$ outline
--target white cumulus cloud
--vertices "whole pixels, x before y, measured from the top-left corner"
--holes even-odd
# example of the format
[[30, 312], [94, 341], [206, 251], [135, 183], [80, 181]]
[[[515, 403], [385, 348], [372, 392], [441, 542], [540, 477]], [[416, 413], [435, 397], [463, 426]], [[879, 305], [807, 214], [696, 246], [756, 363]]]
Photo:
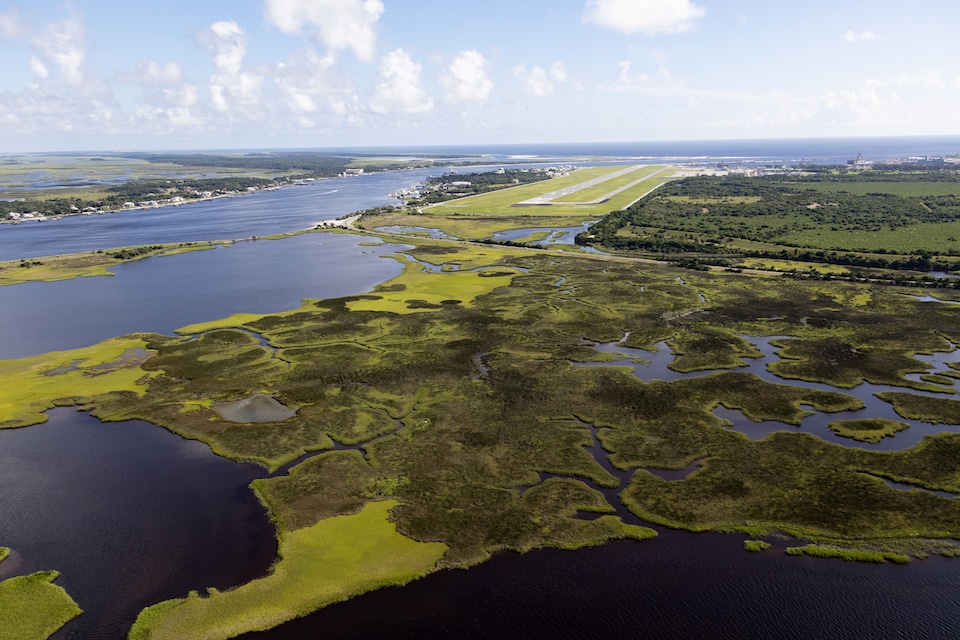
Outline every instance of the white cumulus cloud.
[[435, 103], [426, 93], [421, 84], [422, 66], [412, 60], [408, 53], [400, 47], [383, 57], [380, 63], [377, 82], [369, 104], [371, 111], [382, 114], [393, 113], [415, 114], [431, 111]]
[[306, 27], [315, 39], [332, 51], [349, 48], [360, 61], [371, 62], [375, 55], [376, 33], [375, 27], [385, 8], [381, 0], [265, 0], [264, 9], [267, 22], [277, 27], [281, 32], [290, 34], [301, 33]]
[[49, 24], [42, 36], [34, 38], [34, 44], [46, 61], [56, 67], [62, 80], [69, 85], [81, 85], [84, 81], [84, 66], [86, 55], [83, 26], [78, 20], [72, 19], [61, 23]]
[[39, 78], [45, 79], [49, 77], [49, 72], [47, 68], [41, 60], [35, 56], [31, 56], [29, 63], [29, 68], [34, 75]]
[[288, 62], [279, 64], [274, 77], [275, 82], [290, 108], [299, 115], [327, 111], [336, 114], [345, 114], [354, 97], [354, 89], [350, 78], [335, 62], [331, 55], [322, 56], [312, 50], [294, 54]]
[[246, 53], [246, 34], [235, 21], [219, 21], [211, 25], [205, 40], [209, 50], [215, 55], [214, 64], [220, 73], [226, 75], [237, 75], [240, 71], [243, 58]]
[[920, 87], [931, 89], [942, 89], [947, 87], [948, 83], [943, 77], [939, 70], [929, 70], [919, 73], [902, 73], [891, 78], [891, 81], [896, 84]]
[[130, 80], [134, 80], [140, 84], [153, 86], [175, 84], [179, 83], [183, 81], [183, 75], [181, 66], [175, 62], [171, 62], [164, 64], [153, 61], [147, 61], [139, 64], [134, 74], [124, 78]]
[[524, 92], [533, 96], [543, 96], [555, 94], [558, 83], [566, 82], [568, 78], [565, 67], [561, 61], [553, 64], [548, 71], [536, 65], [527, 71], [526, 65], [520, 65], [514, 68], [514, 77], [520, 81]]
[[449, 101], [457, 103], [466, 102], [481, 102], [487, 99], [494, 85], [487, 75], [487, 63], [484, 57], [480, 52], [473, 50], [461, 51], [454, 59], [441, 77], [441, 83], [446, 91], [446, 96]]
[[854, 32], [853, 30], [848, 30], [843, 37], [844, 41], [850, 43], [870, 41], [877, 39], [877, 35], [871, 31]]
[[233, 21], [220, 21], [211, 25], [209, 29], [200, 35], [200, 40], [214, 56], [214, 62], [217, 72], [209, 81], [209, 91], [214, 108], [222, 114], [235, 106], [252, 107], [257, 105], [259, 99], [258, 90], [264, 79], [261, 75], [245, 70], [242, 63], [246, 53], [247, 34]]
[[587, 0], [583, 20], [607, 28], [628, 34], [641, 33], [647, 35], [662, 33], [677, 33], [691, 30], [695, 25], [697, 20], [703, 17], [706, 13], [705, 9], [686, 0]]

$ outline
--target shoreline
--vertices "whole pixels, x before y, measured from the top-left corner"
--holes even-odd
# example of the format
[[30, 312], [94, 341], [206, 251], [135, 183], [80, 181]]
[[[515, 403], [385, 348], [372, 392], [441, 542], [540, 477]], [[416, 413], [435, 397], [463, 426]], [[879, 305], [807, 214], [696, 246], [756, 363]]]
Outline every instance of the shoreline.
[[[136, 205], [132, 207], [126, 207], [115, 209], [111, 209], [94, 212], [85, 212], [81, 211], [24, 219], [0, 219], [0, 225], [13, 225], [31, 222], [44, 222], [57, 221], [67, 217], [71, 218], [81, 216], [91, 217], [97, 215], [104, 215], [135, 211], [149, 210], [183, 206], [193, 204], [240, 196], [248, 196], [263, 192], [280, 190], [287, 187], [304, 186], [301, 184], [291, 183], [262, 188], [256, 191], [229, 193], [189, 199], [178, 202], [166, 202], [153, 205]], [[318, 178], [314, 181], [325, 180], [329, 178]]]

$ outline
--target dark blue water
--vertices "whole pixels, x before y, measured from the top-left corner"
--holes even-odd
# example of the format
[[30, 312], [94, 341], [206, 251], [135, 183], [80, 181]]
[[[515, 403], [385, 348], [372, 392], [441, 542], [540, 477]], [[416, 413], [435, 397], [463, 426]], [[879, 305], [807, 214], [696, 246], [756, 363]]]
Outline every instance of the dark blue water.
[[[844, 164], [861, 152], [867, 160], [888, 160], [916, 156], [960, 154], [960, 136], [911, 136], [903, 137], [810, 138], [737, 140], [593, 142], [589, 143], [525, 143], [494, 145], [463, 145], [377, 148], [376, 152], [410, 155], [439, 154], [451, 156], [477, 156], [494, 161], [520, 157], [526, 159], [565, 159], [571, 157], [596, 157], [600, 156], [668, 161], [685, 161], [708, 158], [719, 160], [754, 159], [764, 162], [784, 161], [789, 162], [804, 160], [817, 164]], [[373, 151], [369, 149], [339, 149], [344, 152]]]
[[960, 572], [954, 562], [935, 557], [905, 566], [860, 565], [841, 561], [788, 557], [782, 552], [784, 541], [771, 540], [776, 548], [756, 555], [743, 551], [743, 536], [666, 532], [653, 541], [620, 541], [574, 552], [539, 550], [522, 554], [505, 553], [466, 571], [449, 571], [432, 575], [400, 588], [373, 592], [288, 623], [272, 631], [241, 637], [265, 640], [388, 640], [414, 638], [425, 640], [510, 638], [554, 640], [611, 639], [615, 638], [755, 640], [955, 639], [960, 628]]
[[302, 298], [330, 298], [367, 292], [379, 283], [398, 275], [402, 268], [399, 262], [381, 256], [411, 248], [405, 245], [360, 246], [372, 239], [352, 234], [313, 233], [284, 239], [238, 242], [229, 247], [140, 260], [116, 266], [113, 277], [89, 277], [66, 281], [31, 283], [0, 288], [0, 360], [89, 345], [111, 337], [142, 331], [172, 334], [175, 329], [191, 323], [217, 319], [239, 312], [270, 313], [298, 307]]
[[0, 542], [14, 551], [0, 566], [0, 578], [54, 569], [62, 572], [56, 583], [65, 588], [86, 613], [67, 625], [57, 638], [122, 638], [140, 610], [160, 600], [184, 596], [188, 591], [213, 586], [228, 588], [264, 574], [275, 558], [274, 527], [247, 484], [266, 473], [262, 468], [230, 462], [214, 455], [206, 445], [187, 440], [142, 421], [106, 423], [66, 407], [50, 411], [47, 424], [22, 429], [0, 430]]

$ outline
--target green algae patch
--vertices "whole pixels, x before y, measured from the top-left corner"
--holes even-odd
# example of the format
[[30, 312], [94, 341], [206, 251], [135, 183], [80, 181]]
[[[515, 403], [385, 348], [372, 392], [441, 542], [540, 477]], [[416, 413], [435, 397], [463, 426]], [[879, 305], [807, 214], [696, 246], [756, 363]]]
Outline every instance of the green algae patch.
[[270, 575], [227, 592], [212, 591], [204, 598], [194, 592], [187, 598], [160, 603], [141, 612], [129, 636], [133, 640], [172, 638], [212, 639], [233, 637], [246, 632], [268, 629], [325, 606], [377, 588], [404, 584], [433, 571], [448, 548], [444, 543], [418, 542], [399, 534], [389, 518], [389, 511], [400, 503], [393, 501], [368, 503], [358, 514], [332, 517], [309, 527], [282, 534], [279, 546], [280, 558]]
[[[485, 271], [461, 271], [434, 273], [427, 270], [418, 264], [401, 257], [405, 265], [404, 272], [396, 278], [376, 288], [373, 296], [363, 296], [347, 305], [351, 311], [373, 311], [405, 314], [409, 313], [438, 310], [455, 303], [469, 307], [477, 296], [491, 293], [497, 287], [509, 284], [513, 276], [522, 273], [517, 269], [508, 267], [489, 272]], [[397, 287], [401, 283], [403, 288]]]
[[25, 576], [10, 578], [0, 583], [0, 640], [42, 640], [48, 638], [69, 621], [83, 612], [62, 587], [53, 584], [59, 573], [55, 571], [44, 571]]
[[908, 428], [907, 424], [897, 421], [881, 418], [853, 420], [840, 420], [829, 423], [828, 428], [839, 436], [850, 438], [861, 442], [878, 443], [885, 437], [892, 437], [897, 433]]
[[112, 339], [88, 347], [13, 360], [0, 361], [0, 378], [6, 383], [0, 387], [0, 428], [22, 427], [46, 422], [43, 412], [59, 404], [76, 404], [77, 400], [110, 392], [127, 391], [142, 396], [146, 391], [146, 378], [157, 374], [144, 372], [139, 366], [154, 354], [146, 348], [146, 341], [138, 336]]

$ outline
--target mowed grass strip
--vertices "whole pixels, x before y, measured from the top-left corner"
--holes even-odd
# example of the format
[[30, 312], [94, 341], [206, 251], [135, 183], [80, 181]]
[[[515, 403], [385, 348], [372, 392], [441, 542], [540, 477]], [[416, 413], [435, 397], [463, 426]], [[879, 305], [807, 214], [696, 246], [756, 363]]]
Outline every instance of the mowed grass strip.
[[227, 592], [213, 592], [205, 598], [193, 593], [186, 598], [164, 602], [142, 611], [129, 635], [132, 640], [172, 638], [180, 639], [207, 640], [233, 637], [247, 632], [267, 629], [325, 606], [377, 588], [401, 585], [431, 572], [448, 548], [446, 544], [417, 542], [398, 533], [394, 524], [388, 519], [390, 509], [398, 505], [398, 501], [370, 502], [357, 514], [328, 518], [310, 527], [282, 534], [279, 547], [280, 559], [270, 575]]
[[584, 188], [570, 194], [554, 199], [555, 203], [568, 203], [585, 202], [600, 198], [617, 189], [625, 187], [641, 180], [662, 169], [662, 166], [641, 166], [630, 172], [607, 180], [593, 186]]
[[69, 621], [83, 612], [62, 587], [53, 584], [59, 573], [55, 571], [46, 571], [8, 579], [0, 583], [0, 640], [40, 640], [48, 638]]
[[[621, 208], [652, 187], [660, 176], [644, 182], [619, 194], [608, 202], [596, 205], [596, 209], [590, 206], [567, 204], [516, 206], [517, 204], [536, 197], [623, 170], [623, 165], [578, 169], [567, 176], [441, 203], [425, 208], [424, 212], [433, 215], [450, 215], [454, 213], [515, 216], [519, 214], [535, 216], [582, 216], [587, 212], [597, 212], [604, 214], [611, 210]], [[661, 168], [657, 166], [649, 169], [654, 170]], [[605, 194], [613, 189], [604, 189]]]
[[0, 361], [0, 378], [5, 382], [0, 387], [0, 428], [22, 427], [45, 422], [47, 417], [42, 412], [54, 407], [57, 400], [90, 397], [114, 391], [131, 391], [141, 396], [146, 392], [145, 376], [155, 376], [157, 372], [146, 373], [139, 368], [139, 362], [151, 352], [146, 352], [129, 362], [125, 361], [129, 354], [145, 349], [146, 342], [139, 338], [114, 338], [85, 348], [56, 352], [15, 360]]

